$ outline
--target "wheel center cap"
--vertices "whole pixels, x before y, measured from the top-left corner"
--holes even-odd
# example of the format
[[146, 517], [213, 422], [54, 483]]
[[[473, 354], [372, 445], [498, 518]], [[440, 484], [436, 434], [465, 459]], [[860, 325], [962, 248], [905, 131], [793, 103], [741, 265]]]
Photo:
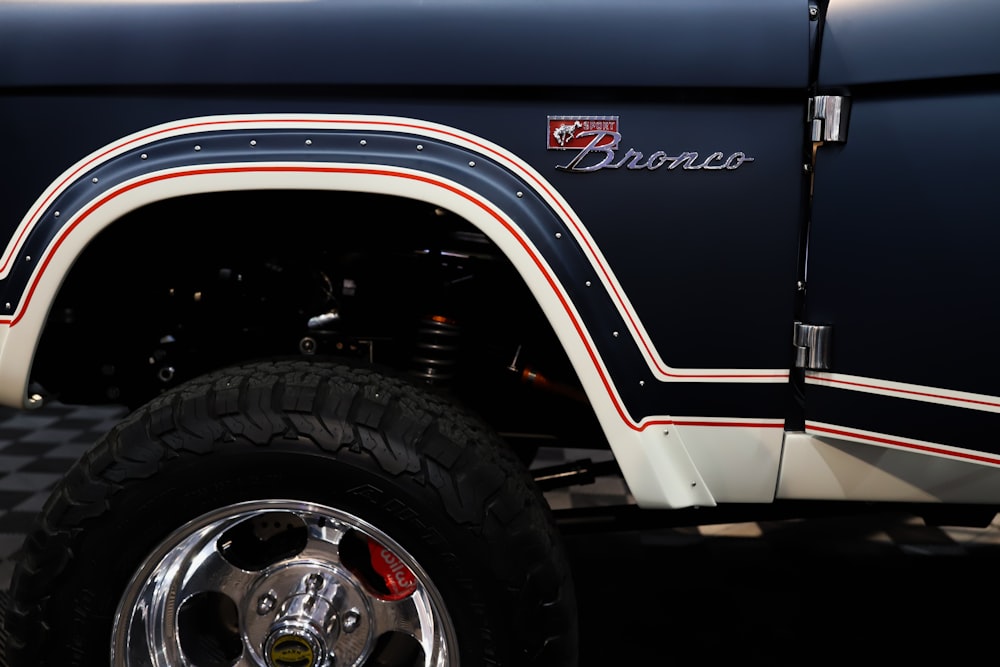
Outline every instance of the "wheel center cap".
[[285, 563], [261, 573], [244, 597], [240, 609], [241, 629], [254, 663], [274, 667], [358, 667], [373, 648], [371, 603], [360, 582], [344, 568], [314, 559], [302, 559]]
[[337, 578], [317, 567], [303, 576], [293, 591], [280, 606], [278, 612], [269, 629], [263, 646], [265, 659], [270, 667], [316, 667], [328, 664], [333, 659], [332, 649], [339, 633], [339, 620], [335, 602], [339, 598], [340, 586]]
[[269, 667], [315, 667], [325, 652], [318, 640], [311, 632], [287, 628], [283, 629], [279, 628], [269, 636], [265, 649], [266, 657]]

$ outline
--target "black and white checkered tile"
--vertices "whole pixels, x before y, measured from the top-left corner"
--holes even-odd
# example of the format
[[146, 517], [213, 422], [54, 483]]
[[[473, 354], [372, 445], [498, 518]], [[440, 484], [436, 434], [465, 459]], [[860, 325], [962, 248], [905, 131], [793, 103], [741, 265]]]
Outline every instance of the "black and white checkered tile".
[[124, 407], [74, 407], [53, 403], [38, 411], [19, 411], [3, 410], [0, 414], [0, 588], [6, 589], [17, 553], [30, 526], [55, 483], [84, 451], [124, 415]]
[[[839, 646], [847, 656], [857, 656], [856, 644], [877, 645], [885, 639], [887, 624], [899, 626], [892, 637], [908, 637], [931, 620], [938, 632], [920, 633], [920, 641], [886, 643], [893, 663], [900, 662], [908, 645], [921, 664], [929, 647], [944, 648], [951, 659], [963, 648], [954, 638], [968, 635], [979, 639], [964, 644], [980, 647], [984, 634], [993, 632], [991, 615], [973, 611], [997, 592], [994, 562], [1000, 554], [1000, 521], [985, 529], [928, 527], [907, 515], [866, 518], [744, 523], [607, 534], [568, 534], [567, 540], [581, 615], [581, 667], [614, 664], [659, 664], [664, 662], [662, 635], [666, 627], [720, 664], [798, 665], [816, 661], [815, 646]], [[84, 451], [125, 414], [122, 407], [72, 407], [53, 403], [38, 411], [20, 412], [0, 408], [0, 614], [6, 606], [8, 582], [25, 535], [56, 481]], [[621, 478], [600, 476], [593, 484], [545, 493], [551, 506], [556, 510], [633, 502]], [[590, 450], [542, 450], [535, 461], [537, 467], [553, 466], [579, 459], [606, 460], [609, 454]], [[5, 667], [6, 634], [0, 622], [0, 667]], [[849, 631], [844, 629], [844, 604], [851, 607]]]
[[[0, 591], [7, 588], [16, 558], [25, 535], [56, 482], [76, 460], [125, 414], [125, 408], [117, 406], [69, 406], [53, 402], [40, 410], [30, 411], [0, 410]], [[626, 486], [619, 477], [597, 478], [594, 483], [567, 490], [549, 491], [546, 495], [552, 508], [559, 509], [631, 502]], [[544, 449], [539, 452], [535, 465], [541, 467], [557, 465], [576, 459], [607, 460], [611, 454], [586, 450], [563, 451], [554, 449]]]
[[[125, 409], [117, 406], [77, 407], [54, 403], [35, 411], [0, 410], [0, 591], [6, 590], [23, 539], [55, 483], [84, 452], [125, 414]], [[734, 538], [755, 542], [765, 549], [787, 539], [829, 539], [841, 548], [867, 550], [887, 547], [907, 553], [935, 555], [956, 555], [973, 547], [986, 545], [1000, 549], [1000, 519], [987, 529], [927, 527], [916, 518], [900, 517], [887, 523], [883, 517], [863, 525], [859, 539], [858, 521], [759, 522], [699, 526], [652, 532], [643, 539], [652, 546], [686, 545], [698, 540], [727, 542]], [[621, 477], [597, 477], [593, 483], [545, 492], [550, 505], [555, 510], [634, 503]], [[541, 449], [535, 460], [534, 467], [548, 467], [582, 459], [598, 462], [610, 459], [610, 453], [596, 450], [569, 450]]]

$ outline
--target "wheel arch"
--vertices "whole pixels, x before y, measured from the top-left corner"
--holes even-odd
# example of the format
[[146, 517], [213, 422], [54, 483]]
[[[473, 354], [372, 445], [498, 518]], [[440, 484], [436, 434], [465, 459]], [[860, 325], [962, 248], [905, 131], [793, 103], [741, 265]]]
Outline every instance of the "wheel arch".
[[[28, 391], [33, 355], [50, 309], [66, 275], [91, 241], [102, 231], [127, 214], [149, 204], [189, 195], [223, 192], [277, 190], [360, 192], [417, 200], [452, 211], [489, 237], [525, 282], [549, 322], [578, 377], [637, 501], [660, 506], [713, 505], [714, 500], [684, 448], [664, 452], [656, 430], [629, 415], [579, 311], [574, 291], [603, 285], [604, 308], [621, 318], [623, 298], [572, 208], [544, 178], [513, 154], [485, 140], [452, 128], [418, 120], [380, 117], [275, 115], [214, 117], [184, 120], [140, 131], [92, 153], [64, 173], [37, 199], [0, 259], [0, 284], [5, 282], [10, 305], [0, 316], [0, 404], [31, 407], [42, 400]], [[566, 286], [566, 278], [582, 284]]]
[[[573, 340], [561, 331], [575, 326], [565, 321], [567, 301], [545, 258], [523, 231], [524, 226], [550, 225], [558, 221], [539, 221], [539, 197], [529, 192], [526, 183], [499, 183], [516, 180], [505, 167], [485, 163], [483, 151], [488, 148], [505, 157], [503, 150], [478, 143], [476, 150], [444, 140], [453, 134], [446, 130], [442, 136], [412, 136], [398, 131], [439, 133], [437, 125], [379, 119], [279, 116], [268, 119], [241, 117], [195, 119], [153, 128], [123, 139], [81, 160], [52, 184], [25, 217], [0, 260], [0, 285], [6, 284], [6, 310], [0, 313], [0, 377], [4, 378], [0, 399], [5, 405], [32, 405], [26, 390], [32, 356], [51, 307], [67, 274], [99, 234], [127, 215], [151, 204], [202, 194], [245, 191], [315, 191], [363, 193], [416, 200], [448, 210], [468, 222], [492, 240], [529, 287], [564, 344]], [[349, 144], [359, 152], [353, 155], [343, 154]], [[403, 153], [431, 158], [407, 160]], [[386, 133], [385, 124], [398, 132]]]

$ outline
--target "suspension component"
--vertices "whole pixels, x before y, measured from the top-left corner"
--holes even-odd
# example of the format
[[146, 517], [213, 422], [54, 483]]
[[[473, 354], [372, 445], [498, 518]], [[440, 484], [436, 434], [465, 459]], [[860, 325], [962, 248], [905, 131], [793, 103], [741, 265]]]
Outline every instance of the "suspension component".
[[373, 540], [367, 540], [371, 564], [376, 573], [381, 577], [388, 591], [388, 594], [379, 594], [383, 599], [392, 600], [400, 600], [412, 594], [416, 589], [416, 577], [408, 567], [391, 551]]
[[461, 333], [461, 329], [456, 321], [441, 315], [434, 315], [423, 318], [418, 325], [412, 373], [426, 384], [440, 384], [453, 380]]

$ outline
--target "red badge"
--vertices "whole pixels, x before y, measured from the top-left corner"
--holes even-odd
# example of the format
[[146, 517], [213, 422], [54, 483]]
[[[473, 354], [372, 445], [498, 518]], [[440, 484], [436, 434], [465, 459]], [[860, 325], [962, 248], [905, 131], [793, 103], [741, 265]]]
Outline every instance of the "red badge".
[[[619, 132], [619, 121], [618, 116], [548, 116], [547, 146], [548, 150], [560, 150], [581, 149], [587, 147], [597, 134]], [[605, 134], [598, 146], [607, 146], [615, 142], [612, 134]]]

